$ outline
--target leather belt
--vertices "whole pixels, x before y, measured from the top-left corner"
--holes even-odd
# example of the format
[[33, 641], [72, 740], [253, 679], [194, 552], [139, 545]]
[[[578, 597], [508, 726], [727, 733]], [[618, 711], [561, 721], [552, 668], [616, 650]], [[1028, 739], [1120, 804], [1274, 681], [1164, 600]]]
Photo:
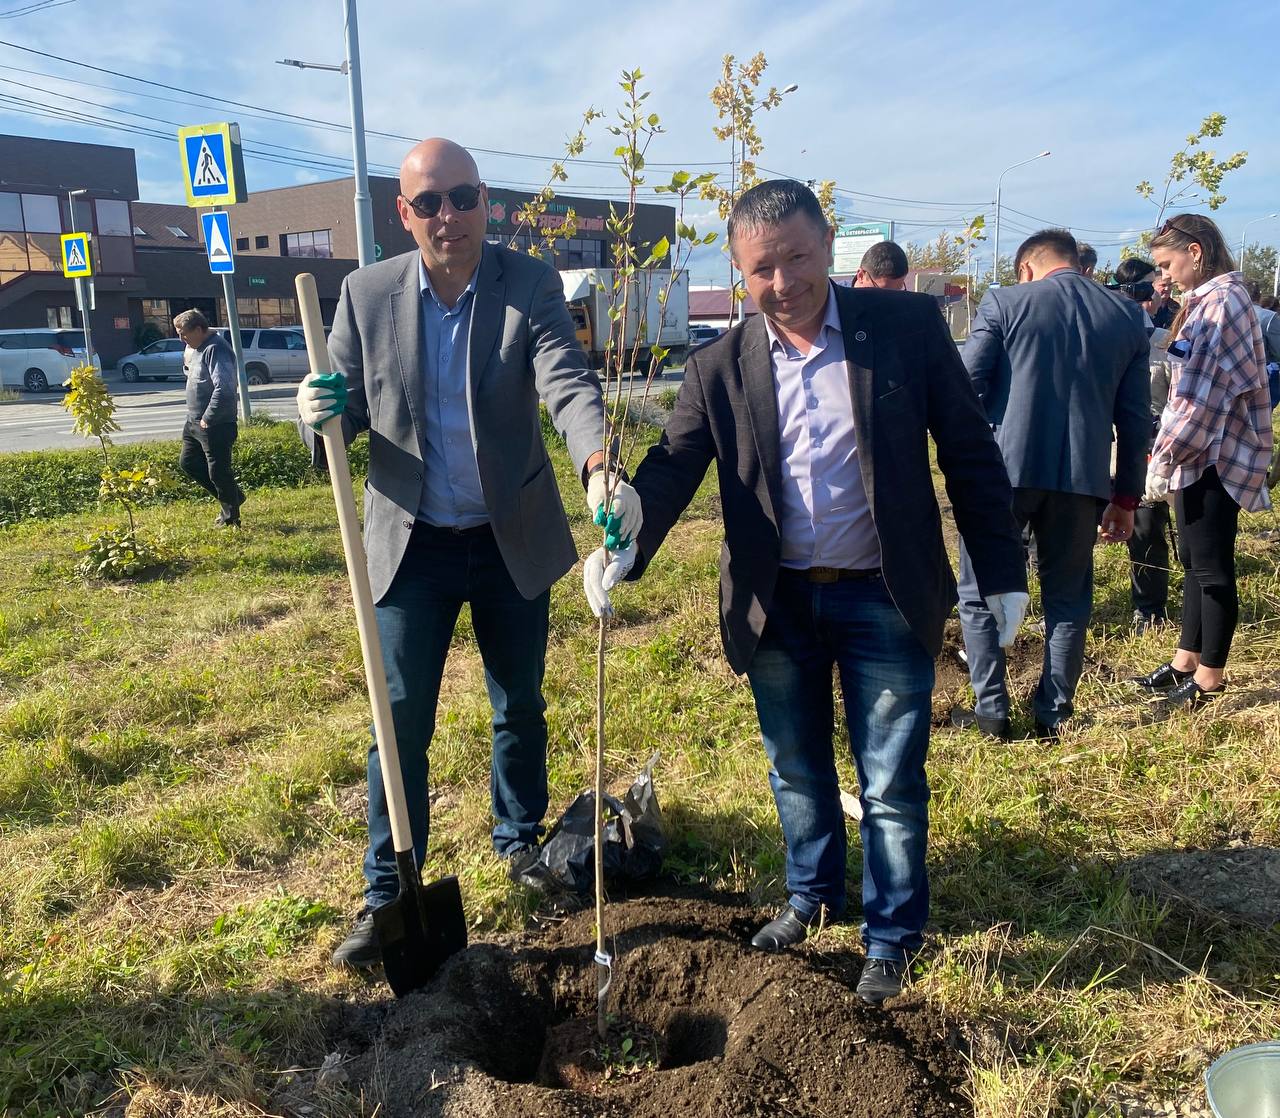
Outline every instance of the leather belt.
[[464, 528], [432, 525], [426, 521], [414, 521], [413, 532], [449, 538], [468, 538], [491, 534], [492, 530], [490, 522], [468, 528]]
[[806, 569], [801, 569], [782, 567], [780, 571], [791, 576], [801, 578], [811, 583], [820, 584], [828, 584], [844, 581], [866, 580], [881, 577], [881, 568], [853, 569], [846, 569], [827, 567], [813, 567]]

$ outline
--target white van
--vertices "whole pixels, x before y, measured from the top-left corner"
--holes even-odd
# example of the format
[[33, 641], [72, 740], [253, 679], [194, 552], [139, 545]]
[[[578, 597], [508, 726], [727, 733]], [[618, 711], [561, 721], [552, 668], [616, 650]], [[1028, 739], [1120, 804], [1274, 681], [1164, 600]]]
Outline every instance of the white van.
[[25, 389], [30, 392], [44, 392], [52, 389], [59, 391], [73, 368], [85, 361], [84, 335], [78, 331], [51, 329], [0, 329], [0, 387]]

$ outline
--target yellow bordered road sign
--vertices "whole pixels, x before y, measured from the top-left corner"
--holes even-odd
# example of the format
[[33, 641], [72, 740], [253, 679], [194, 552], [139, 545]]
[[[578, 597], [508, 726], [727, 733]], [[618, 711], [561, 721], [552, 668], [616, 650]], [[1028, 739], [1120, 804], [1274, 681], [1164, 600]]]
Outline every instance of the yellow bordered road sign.
[[237, 123], [222, 122], [213, 124], [190, 126], [179, 129], [178, 135], [188, 207], [220, 207], [245, 201], [247, 197], [239, 128]]
[[62, 267], [65, 278], [86, 278], [92, 276], [92, 263], [89, 248], [89, 233], [70, 233], [61, 236]]

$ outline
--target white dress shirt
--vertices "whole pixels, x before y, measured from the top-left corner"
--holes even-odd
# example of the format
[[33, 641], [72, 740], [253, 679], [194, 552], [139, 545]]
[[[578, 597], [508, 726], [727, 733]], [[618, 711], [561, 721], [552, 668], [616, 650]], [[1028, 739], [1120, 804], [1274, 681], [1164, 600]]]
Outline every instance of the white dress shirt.
[[862, 479], [853, 416], [850, 382], [838, 310], [833, 291], [829, 289], [823, 325], [809, 353], [803, 355], [766, 322], [778, 409], [782, 482], [782, 507], [780, 511], [781, 562], [784, 567], [803, 569], [816, 566], [849, 569], [878, 568], [881, 564], [880, 546]]

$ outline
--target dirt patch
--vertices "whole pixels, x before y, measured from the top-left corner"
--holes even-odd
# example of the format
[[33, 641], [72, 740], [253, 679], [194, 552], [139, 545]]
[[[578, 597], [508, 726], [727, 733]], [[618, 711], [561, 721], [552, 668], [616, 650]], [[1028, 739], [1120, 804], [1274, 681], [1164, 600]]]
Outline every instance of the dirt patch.
[[1240, 846], [1224, 849], [1157, 852], [1134, 860], [1123, 867], [1133, 889], [1161, 900], [1171, 900], [1196, 909], [1266, 927], [1280, 923], [1280, 848]]
[[[938, 727], [948, 726], [951, 708], [957, 705], [966, 707], [972, 705], [972, 696], [968, 689], [970, 683], [967, 663], [963, 656], [964, 644], [959, 619], [951, 618], [945, 624], [942, 652], [935, 662], [935, 685], [933, 695], [933, 726]], [[1013, 704], [1030, 695], [1038, 684], [1043, 664], [1044, 642], [1042, 634], [1034, 632], [1020, 632], [1013, 647], [1006, 652], [1006, 670], [1007, 684]]]
[[611, 906], [617, 973], [611, 1006], [621, 1020], [653, 1032], [659, 1054], [657, 1068], [589, 1084], [590, 1090], [557, 1089], [537, 1084], [549, 1036], [568, 1021], [594, 1019], [594, 910], [578, 914], [542, 933], [478, 944], [451, 960], [427, 990], [380, 1006], [378, 1027], [370, 1029], [367, 1009], [358, 1014], [362, 1025], [332, 1039], [355, 1058], [347, 1065], [351, 1088], [382, 1104], [383, 1117], [592, 1118], [624, 1114], [629, 1118], [754, 1118], [781, 1114], [827, 1118], [897, 1114], [929, 1118], [973, 1113], [960, 1091], [966, 1076], [961, 1032], [909, 994], [878, 1010], [863, 1005], [852, 992], [862, 961], [860, 952], [824, 948], [820, 939], [792, 952], [769, 956], [752, 950], [746, 940], [765, 915], [750, 907], [702, 899], [647, 899]]

